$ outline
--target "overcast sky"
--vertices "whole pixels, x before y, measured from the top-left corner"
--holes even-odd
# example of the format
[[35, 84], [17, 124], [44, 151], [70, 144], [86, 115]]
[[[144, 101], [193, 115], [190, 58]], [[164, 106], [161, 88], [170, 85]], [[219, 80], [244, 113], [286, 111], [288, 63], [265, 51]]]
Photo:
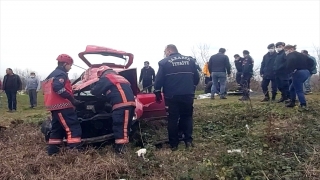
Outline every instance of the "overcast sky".
[[[185, 55], [192, 55], [192, 47], [202, 43], [210, 45], [210, 54], [215, 54], [220, 47], [227, 48], [226, 53], [233, 64], [233, 55], [237, 53], [242, 55], [243, 50], [249, 50], [255, 62], [255, 67], [259, 67], [263, 56], [267, 51], [267, 44], [283, 41], [287, 44], [297, 44], [298, 50], [307, 49], [312, 55], [314, 52], [313, 45], [319, 47], [319, 26], [320, 18], [319, 11], [320, 7], [319, 0], [313, 1], [179, 1], [12, 1], [2, 1], [1, 5], [0, 70], [0, 75], [3, 76], [7, 67], [23, 69], [29, 68], [35, 71], [44, 78], [56, 67], [56, 59], [59, 54], [66, 53], [73, 57], [76, 65], [87, 67], [78, 57], [78, 53], [85, 50], [86, 45], [99, 45], [133, 53], [135, 57], [132, 67], [137, 67], [139, 73], [144, 61], [148, 60], [153, 68], [158, 69], [157, 62], [163, 58], [163, 51], [167, 44], [175, 44], [180, 52]], [[69, 74], [70, 79], [74, 73], [82, 73], [82, 69], [73, 67]]]

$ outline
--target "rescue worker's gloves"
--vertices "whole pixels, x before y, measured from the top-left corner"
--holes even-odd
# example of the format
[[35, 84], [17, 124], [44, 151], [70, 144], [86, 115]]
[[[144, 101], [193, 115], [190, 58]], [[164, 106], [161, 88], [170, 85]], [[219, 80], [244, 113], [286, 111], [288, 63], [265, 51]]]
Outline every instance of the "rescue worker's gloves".
[[75, 106], [76, 106], [82, 103], [83, 102], [76, 99], [74, 99], [70, 102]]
[[156, 97], [155, 100], [157, 103], [161, 103], [162, 102], [162, 98], [161, 91], [159, 90], [154, 90], [154, 93]]

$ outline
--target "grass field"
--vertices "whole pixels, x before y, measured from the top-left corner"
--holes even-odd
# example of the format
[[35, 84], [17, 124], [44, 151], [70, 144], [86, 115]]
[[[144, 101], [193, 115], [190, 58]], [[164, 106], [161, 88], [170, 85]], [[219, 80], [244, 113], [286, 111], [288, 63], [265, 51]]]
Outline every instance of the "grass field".
[[[200, 179], [224, 179], [228, 180], [239, 179], [249, 180], [274, 179], [302, 180], [307, 179], [320, 179], [320, 102], [320, 95], [316, 94], [307, 96], [310, 111], [300, 111], [299, 108], [287, 109], [283, 104], [258, 102], [262, 97], [252, 97], [252, 103], [243, 103], [238, 101], [236, 97], [229, 96], [227, 100], [196, 100], [194, 112], [194, 140], [196, 147], [191, 150], [185, 150], [182, 143], [178, 151], [172, 152], [166, 147], [159, 149], [149, 145], [155, 138], [166, 136], [165, 127], [160, 123], [149, 124], [141, 122], [142, 139], [147, 148], [147, 162], [136, 155], [135, 151], [140, 149], [132, 144], [128, 147], [129, 152], [123, 157], [118, 157], [112, 152], [112, 148], [108, 146], [101, 150], [89, 149], [82, 153], [64, 151], [56, 157], [48, 157], [45, 150], [46, 146], [37, 122], [43, 120], [48, 114], [43, 110], [43, 106], [33, 109], [28, 109], [28, 95], [18, 96], [18, 113], [6, 113], [6, 97], [2, 93], [0, 126], [9, 126], [7, 130], [0, 131], [0, 179], [73, 179], [77, 180], [127, 179], [179, 179], [183, 180]], [[39, 104], [42, 105], [42, 98], [39, 94]], [[238, 152], [227, 152], [238, 148]]]

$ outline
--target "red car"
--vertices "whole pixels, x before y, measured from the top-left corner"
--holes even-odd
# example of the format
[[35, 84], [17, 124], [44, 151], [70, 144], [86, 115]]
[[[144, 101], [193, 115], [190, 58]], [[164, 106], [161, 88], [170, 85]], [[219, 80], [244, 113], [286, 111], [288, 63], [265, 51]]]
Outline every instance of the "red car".
[[[137, 68], [130, 68], [134, 58], [133, 54], [109, 48], [98, 46], [88, 45], [85, 51], [78, 54], [80, 58], [89, 68], [83, 72], [81, 76], [72, 83], [75, 98], [84, 102], [79, 105], [76, 108], [77, 115], [82, 127], [82, 141], [85, 143], [93, 143], [106, 141], [113, 138], [111, 110], [112, 108], [109, 103], [90, 94], [91, 85], [98, 81], [97, 70], [102, 64], [112, 68], [129, 81], [136, 99], [136, 104], [135, 115], [131, 130], [133, 132], [137, 121], [143, 119], [166, 118], [166, 108], [163, 100], [160, 104], [155, 102], [155, 95], [152, 93], [146, 93], [145, 90], [140, 90], [137, 81]], [[50, 133], [50, 121], [45, 121], [42, 126], [42, 131], [45, 135], [47, 141]]]

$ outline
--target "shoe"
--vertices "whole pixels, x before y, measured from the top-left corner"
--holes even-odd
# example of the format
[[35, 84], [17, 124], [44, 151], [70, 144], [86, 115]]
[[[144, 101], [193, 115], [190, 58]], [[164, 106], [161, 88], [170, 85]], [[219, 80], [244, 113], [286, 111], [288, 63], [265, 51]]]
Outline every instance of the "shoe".
[[191, 142], [187, 142], [185, 143], [186, 149], [187, 149], [195, 147], [193, 143]]
[[215, 99], [214, 93], [213, 95], [212, 93], [210, 98], [213, 100]]
[[47, 154], [50, 156], [58, 154], [60, 151], [59, 147], [55, 145], [49, 145], [47, 148]]
[[311, 90], [310, 92], [305, 92], [304, 94], [306, 95], [314, 93], [312, 92]]
[[115, 144], [115, 152], [118, 154], [124, 154], [125, 152], [125, 145], [123, 144]]
[[12, 113], [13, 111], [12, 110], [8, 110], [7, 112]]
[[224, 96], [221, 96], [220, 99], [228, 99]]
[[309, 110], [306, 105], [300, 105], [300, 107], [299, 111], [308, 111]]
[[173, 151], [177, 151], [178, 150], [178, 146], [175, 146], [170, 148], [172, 152]]
[[268, 97], [266, 97], [259, 102], [267, 102], [271, 99]]
[[249, 100], [249, 97], [245, 96], [241, 96], [243, 97], [239, 98], [240, 101], [245, 101]]
[[290, 108], [295, 107], [295, 102], [291, 102], [285, 105], [287, 107], [292, 107]]
[[283, 101], [287, 104], [291, 102], [290, 98], [289, 100], [288, 100]]
[[285, 98], [281, 97], [277, 102], [277, 103], [281, 103], [289, 99], [287, 98]]

